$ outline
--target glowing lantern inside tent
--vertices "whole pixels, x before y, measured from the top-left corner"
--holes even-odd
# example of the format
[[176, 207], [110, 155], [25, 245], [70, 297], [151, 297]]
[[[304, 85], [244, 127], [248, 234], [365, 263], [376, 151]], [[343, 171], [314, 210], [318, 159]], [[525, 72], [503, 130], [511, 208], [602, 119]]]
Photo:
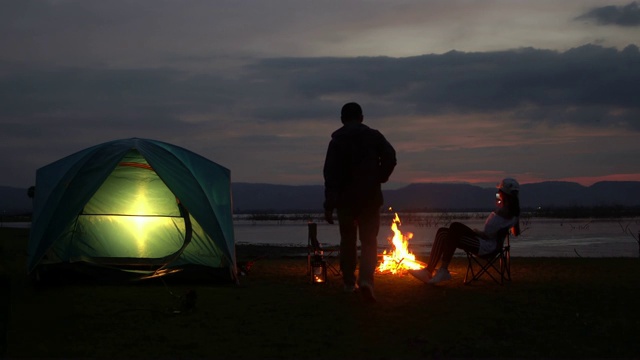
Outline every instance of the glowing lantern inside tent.
[[393, 248], [388, 254], [386, 249], [382, 256], [383, 259], [377, 268], [377, 271], [381, 273], [389, 272], [393, 274], [401, 273], [407, 270], [418, 270], [426, 267], [423, 263], [415, 259], [415, 255], [408, 251], [408, 241], [413, 237], [413, 233], [407, 232], [409, 233], [404, 234], [400, 231], [399, 226], [401, 223], [398, 215], [394, 212], [395, 216], [391, 225], [391, 228], [394, 234], [391, 240]]

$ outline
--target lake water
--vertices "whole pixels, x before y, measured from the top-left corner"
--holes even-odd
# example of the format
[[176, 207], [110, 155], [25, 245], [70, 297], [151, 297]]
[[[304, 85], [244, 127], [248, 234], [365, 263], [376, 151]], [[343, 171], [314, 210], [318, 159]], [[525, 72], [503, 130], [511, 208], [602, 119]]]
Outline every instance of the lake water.
[[[639, 246], [637, 240], [640, 230], [640, 218], [607, 220], [530, 218], [521, 220], [522, 234], [518, 237], [511, 237], [511, 256], [542, 257], [639, 257]], [[281, 246], [306, 246], [308, 239], [308, 219], [288, 220], [296, 216], [283, 215], [283, 220], [254, 220], [250, 216], [235, 216], [234, 229], [237, 244], [265, 244]], [[409, 241], [409, 250], [418, 255], [428, 255], [438, 227], [447, 225], [452, 221], [460, 221], [473, 228], [482, 228], [486, 214], [475, 214], [456, 217], [451, 215], [442, 216], [409, 214], [405, 216], [400, 215], [401, 225], [399, 229], [405, 235], [412, 233], [413, 237]], [[324, 246], [339, 245], [339, 231], [337, 223], [332, 226], [323, 221], [320, 214], [312, 214], [311, 219], [318, 224], [318, 239]], [[390, 248], [390, 240], [393, 236], [391, 225], [392, 219], [387, 215], [382, 220], [378, 238], [378, 245], [380, 249]], [[3, 227], [29, 227], [30, 223], [2, 223]]]
[[[544, 257], [639, 257], [639, 246], [636, 240], [640, 231], [640, 218], [608, 220], [531, 218], [522, 220], [522, 234], [518, 237], [511, 237], [511, 256]], [[237, 244], [267, 244], [287, 246], [306, 246], [308, 237], [307, 221], [253, 221], [247, 218], [238, 218], [234, 225]], [[473, 228], [483, 229], [485, 214], [480, 214], [461, 219], [443, 219], [439, 221], [429, 220], [423, 221], [413, 218], [408, 222], [401, 220], [400, 231], [405, 235], [412, 232], [413, 236], [409, 241], [409, 250], [418, 255], [427, 255], [430, 250], [437, 228], [453, 221], [460, 221]], [[337, 223], [333, 225], [325, 223], [319, 216], [312, 219], [318, 224], [318, 239], [324, 246], [339, 245], [339, 231]], [[387, 222], [383, 220], [378, 237], [379, 249], [390, 248], [390, 240], [393, 236], [390, 218]]]

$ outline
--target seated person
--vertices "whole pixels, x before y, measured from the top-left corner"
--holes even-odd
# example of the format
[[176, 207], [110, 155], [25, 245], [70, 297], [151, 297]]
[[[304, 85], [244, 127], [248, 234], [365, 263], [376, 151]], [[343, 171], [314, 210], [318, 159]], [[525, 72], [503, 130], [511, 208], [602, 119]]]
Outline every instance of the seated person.
[[[434, 284], [451, 279], [448, 267], [456, 249], [459, 248], [480, 256], [495, 252], [497, 245], [497, 235], [500, 230], [509, 229], [514, 236], [518, 236], [520, 232], [519, 222], [520, 208], [518, 195], [519, 191], [519, 184], [515, 179], [505, 178], [497, 185], [498, 191], [496, 198], [497, 207], [486, 219], [483, 231], [472, 229], [462, 223], [454, 222], [448, 227], [442, 227], [437, 231], [430, 255], [427, 267], [423, 269], [410, 271], [411, 274], [425, 283]], [[434, 275], [435, 268], [440, 260], [442, 265]]]

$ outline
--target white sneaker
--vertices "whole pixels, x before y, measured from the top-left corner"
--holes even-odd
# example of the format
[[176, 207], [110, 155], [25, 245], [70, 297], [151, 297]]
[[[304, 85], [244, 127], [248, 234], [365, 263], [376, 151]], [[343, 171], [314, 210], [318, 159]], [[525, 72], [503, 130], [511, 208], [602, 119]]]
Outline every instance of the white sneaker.
[[428, 283], [432, 278], [432, 273], [428, 270], [425, 268], [418, 270], [408, 270], [409, 273], [416, 278], [421, 281], [425, 283]]
[[447, 268], [440, 268], [432, 279], [427, 282], [430, 284], [435, 284], [439, 283], [443, 281], [446, 281], [451, 279], [451, 275]]

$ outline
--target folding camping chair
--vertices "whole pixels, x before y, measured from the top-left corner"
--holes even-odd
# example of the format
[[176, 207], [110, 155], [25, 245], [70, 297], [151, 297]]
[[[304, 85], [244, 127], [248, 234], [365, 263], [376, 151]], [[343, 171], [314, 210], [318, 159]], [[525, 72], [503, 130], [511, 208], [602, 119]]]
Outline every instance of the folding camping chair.
[[323, 248], [317, 238], [317, 224], [313, 222], [308, 222], [308, 246], [307, 244], [308, 253], [307, 257], [308, 259], [307, 265], [308, 275], [311, 271], [311, 262], [313, 257], [318, 257], [325, 261], [327, 267], [333, 275], [337, 276], [340, 275], [340, 269], [333, 264], [339, 257], [339, 246], [332, 246]]
[[497, 246], [495, 251], [491, 253], [482, 256], [466, 251], [468, 265], [464, 281], [464, 284], [469, 284], [478, 279], [484, 275], [488, 275], [497, 283], [502, 285], [505, 281], [511, 281], [510, 264], [510, 242], [509, 227], [498, 232], [497, 239]]

